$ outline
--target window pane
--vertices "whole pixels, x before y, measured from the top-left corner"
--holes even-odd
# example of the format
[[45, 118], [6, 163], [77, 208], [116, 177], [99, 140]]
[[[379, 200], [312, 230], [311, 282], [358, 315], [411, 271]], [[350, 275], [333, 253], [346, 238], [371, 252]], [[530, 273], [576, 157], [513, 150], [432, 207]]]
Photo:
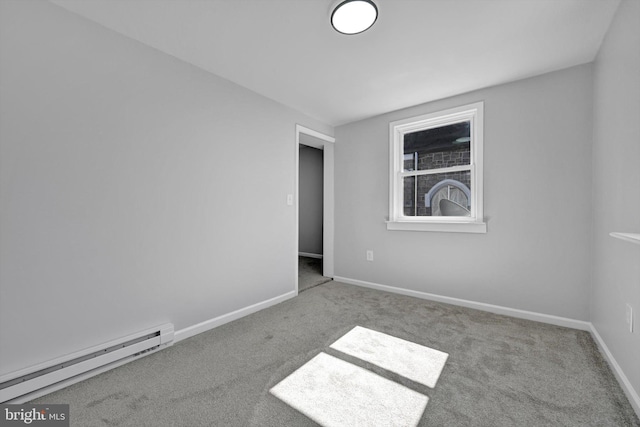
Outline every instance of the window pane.
[[470, 164], [470, 121], [453, 124], [406, 134], [404, 136], [403, 146], [404, 160], [403, 166], [405, 171], [435, 169]]
[[[404, 177], [404, 216], [469, 216], [471, 207], [470, 181], [471, 177], [470, 170], [450, 173], [433, 174], [408, 177]], [[442, 202], [443, 198], [447, 201]]]
[[404, 154], [403, 165], [403, 171], [412, 171], [417, 170], [417, 153], [406, 153]]

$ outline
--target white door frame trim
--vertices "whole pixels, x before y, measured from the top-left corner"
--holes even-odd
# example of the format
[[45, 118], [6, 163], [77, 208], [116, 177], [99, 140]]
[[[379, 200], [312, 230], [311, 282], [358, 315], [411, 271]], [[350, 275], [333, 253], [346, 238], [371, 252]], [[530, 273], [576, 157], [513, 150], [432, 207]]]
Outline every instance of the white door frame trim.
[[295, 166], [295, 256], [295, 291], [298, 292], [298, 267], [299, 245], [299, 160], [300, 135], [303, 134], [316, 138], [318, 144], [302, 144], [323, 150], [323, 274], [324, 276], [333, 278], [334, 274], [334, 148], [335, 138], [300, 125], [296, 123]]

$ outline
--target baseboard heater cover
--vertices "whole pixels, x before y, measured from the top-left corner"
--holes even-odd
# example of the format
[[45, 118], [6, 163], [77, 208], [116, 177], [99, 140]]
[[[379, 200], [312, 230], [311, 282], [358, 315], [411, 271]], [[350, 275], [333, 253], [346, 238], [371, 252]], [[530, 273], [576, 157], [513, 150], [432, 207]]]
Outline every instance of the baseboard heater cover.
[[133, 334], [50, 361], [1, 376], [0, 381], [0, 403], [9, 401], [60, 382], [122, 360], [138, 358], [156, 351], [173, 344], [174, 336], [174, 327], [172, 323], [168, 323]]

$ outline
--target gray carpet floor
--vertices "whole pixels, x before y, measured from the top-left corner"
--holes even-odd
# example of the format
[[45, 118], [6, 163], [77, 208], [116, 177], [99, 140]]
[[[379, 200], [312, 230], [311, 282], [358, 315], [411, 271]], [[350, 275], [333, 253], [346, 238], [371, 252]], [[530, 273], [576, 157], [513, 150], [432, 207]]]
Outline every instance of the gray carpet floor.
[[[640, 422], [589, 334], [585, 332], [362, 288], [331, 281], [303, 292], [296, 298], [180, 342], [171, 347], [39, 399], [33, 403], [69, 403], [72, 426], [313, 426], [317, 424], [270, 394], [269, 390], [321, 351], [352, 363], [427, 395], [429, 400], [419, 426], [640, 426]], [[446, 352], [450, 354], [436, 387], [431, 389], [329, 348], [330, 344], [358, 325]]]
[[299, 259], [298, 280], [299, 282], [298, 287], [300, 293], [311, 288], [325, 283], [333, 279], [322, 276], [322, 259], [300, 256]]

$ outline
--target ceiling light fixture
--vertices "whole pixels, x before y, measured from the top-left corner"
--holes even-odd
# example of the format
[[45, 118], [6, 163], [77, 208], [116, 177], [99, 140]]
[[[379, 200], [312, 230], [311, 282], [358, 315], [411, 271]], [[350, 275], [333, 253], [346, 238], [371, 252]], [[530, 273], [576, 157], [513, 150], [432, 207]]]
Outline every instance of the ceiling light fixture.
[[335, 30], [343, 34], [351, 35], [361, 33], [370, 28], [377, 20], [378, 12], [377, 6], [370, 0], [346, 0], [339, 3], [334, 9], [331, 16], [331, 23]]

